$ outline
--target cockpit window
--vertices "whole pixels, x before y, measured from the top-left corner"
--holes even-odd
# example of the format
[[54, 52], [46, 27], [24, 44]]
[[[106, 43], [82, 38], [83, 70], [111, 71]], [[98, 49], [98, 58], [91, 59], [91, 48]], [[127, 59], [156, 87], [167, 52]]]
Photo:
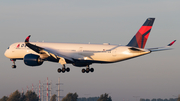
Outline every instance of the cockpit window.
[[24, 47], [24, 44], [22, 44], [21, 47]]
[[9, 49], [9, 48], [10, 47], [6, 48]]

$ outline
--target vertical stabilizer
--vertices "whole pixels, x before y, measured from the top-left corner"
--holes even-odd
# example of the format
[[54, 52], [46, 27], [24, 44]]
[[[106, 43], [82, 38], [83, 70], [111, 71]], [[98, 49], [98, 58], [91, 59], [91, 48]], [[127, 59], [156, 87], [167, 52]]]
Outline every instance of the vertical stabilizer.
[[155, 18], [148, 18], [139, 30], [129, 43], [126, 45], [129, 46], [141, 48], [144, 48], [148, 38], [151, 30], [152, 28], [152, 26], [154, 22]]

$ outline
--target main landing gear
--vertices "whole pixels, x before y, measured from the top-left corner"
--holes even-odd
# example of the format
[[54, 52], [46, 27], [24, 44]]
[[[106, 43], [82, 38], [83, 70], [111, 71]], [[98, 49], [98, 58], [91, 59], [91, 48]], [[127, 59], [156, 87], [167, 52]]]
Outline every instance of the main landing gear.
[[89, 67], [88, 65], [86, 69], [82, 69], [82, 73], [85, 73], [94, 72], [94, 68], [89, 68]]
[[[64, 64], [62, 68], [63, 69], [59, 68], [57, 70], [58, 74], [59, 73], [63, 72], [61, 73], [69, 72], [70, 70], [70, 68], [68, 67], [66, 68]], [[86, 69], [82, 69], [82, 73], [85, 73], [94, 72], [94, 68], [90, 68], [88, 65]]]
[[69, 72], [70, 70], [70, 68], [68, 67], [66, 68], [64, 64], [61, 70], [61, 68], [58, 68], [57, 72], [59, 73], [63, 72], [61, 73]]
[[16, 67], [15, 63], [16, 59], [11, 59], [11, 60], [13, 63], [12, 68], [15, 69]]

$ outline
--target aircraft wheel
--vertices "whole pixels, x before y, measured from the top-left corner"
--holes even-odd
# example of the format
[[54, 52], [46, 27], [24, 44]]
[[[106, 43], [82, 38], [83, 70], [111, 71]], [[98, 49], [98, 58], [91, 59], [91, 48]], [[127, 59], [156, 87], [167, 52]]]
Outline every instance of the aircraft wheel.
[[68, 68], [67, 66], [66, 71], [69, 72], [70, 70], [69, 66]]
[[61, 73], [62, 70], [59, 68], [58, 67], [58, 71], [57, 69], [58, 73]]
[[89, 73], [89, 70], [91, 69], [87, 68], [86, 69], [86, 73]]
[[93, 72], [94, 72], [94, 68], [91, 68], [90, 71]]
[[16, 66], [17, 65], [12, 65], [12, 69], [13, 67], [15, 70]]
[[65, 68], [62, 68], [62, 73], [63, 73], [67, 70]]
[[82, 73], [85, 73], [87, 71], [84, 69], [82, 69]]

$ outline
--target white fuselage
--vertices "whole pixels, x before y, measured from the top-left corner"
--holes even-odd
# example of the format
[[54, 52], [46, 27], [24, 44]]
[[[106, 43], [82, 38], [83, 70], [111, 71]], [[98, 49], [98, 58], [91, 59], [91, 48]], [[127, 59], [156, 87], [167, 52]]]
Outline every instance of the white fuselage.
[[[100, 44], [80, 44], [62, 43], [54, 43], [36, 42], [32, 42], [32, 44], [36, 45], [43, 48], [50, 49], [54, 50], [53, 53], [58, 55], [59, 54], [63, 55], [69, 58], [80, 60], [84, 60], [99, 61], [103, 63], [109, 63], [116, 62], [128, 59], [146, 54], [150, 53], [150, 51], [145, 49], [140, 49], [144, 51], [135, 51], [128, 49], [133, 47], [125, 46], [120, 46], [114, 49], [113, 50], [112, 48], [116, 47], [116, 45]], [[23, 59], [26, 54], [30, 54], [30, 53], [39, 55], [39, 54], [27, 47], [24, 42], [18, 42], [13, 44], [6, 50], [5, 55], [5, 56], [11, 59]], [[96, 63], [95, 61], [94, 63]]]

